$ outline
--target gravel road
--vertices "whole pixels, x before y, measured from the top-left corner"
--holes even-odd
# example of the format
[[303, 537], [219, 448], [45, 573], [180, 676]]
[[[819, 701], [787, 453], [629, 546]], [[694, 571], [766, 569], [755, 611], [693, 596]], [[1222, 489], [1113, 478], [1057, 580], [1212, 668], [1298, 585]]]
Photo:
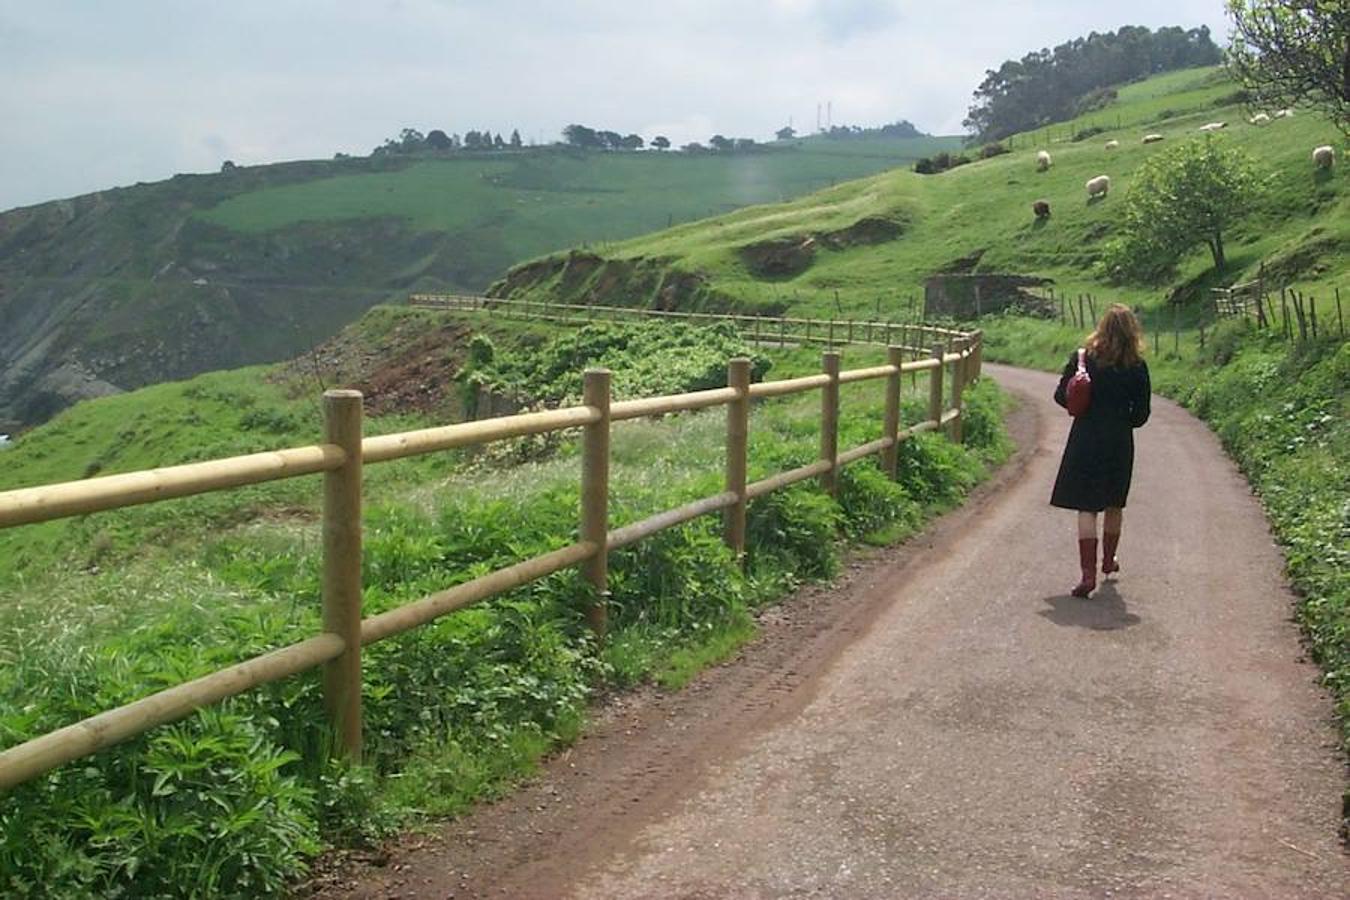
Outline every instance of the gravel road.
[[1293, 599], [1258, 504], [1209, 431], [1177, 406], [1155, 397], [1153, 420], [1137, 434], [1136, 473], [1121, 546], [1122, 573], [1084, 602], [1067, 595], [1078, 574], [1072, 515], [1046, 505], [1069, 420], [1049, 399], [1054, 379], [1046, 374], [986, 365], [1023, 403], [1012, 421], [1020, 452], [968, 505], [904, 547], [855, 560], [841, 583], [807, 592], [764, 616], [762, 638], [679, 694], [638, 693], [606, 704], [587, 736], [520, 791], [428, 836], [406, 840], [370, 865], [347, 865], [315, 885], [324, 897], [755, 898], [800, 897], [1350, 897], [1350, 860], [1336, 834], [1346, 773], [1327, 699], [1290, 619]]

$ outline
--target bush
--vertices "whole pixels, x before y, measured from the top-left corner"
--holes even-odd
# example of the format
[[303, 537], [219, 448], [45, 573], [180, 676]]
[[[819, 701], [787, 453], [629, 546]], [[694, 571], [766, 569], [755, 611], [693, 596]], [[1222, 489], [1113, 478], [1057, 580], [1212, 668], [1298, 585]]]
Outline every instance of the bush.
[[979, 152], [980, 159], [986, 159], [1011, 152], [1008, 148], [1000, 143], [995, 142], [984, 145]]
[[1100, 134], [1104, 133], [1106, 129], [1096, 126], [1090, 126], [1077, 131], [1072, 138], [1072, 142], [1080, 142], [1088, 139]]

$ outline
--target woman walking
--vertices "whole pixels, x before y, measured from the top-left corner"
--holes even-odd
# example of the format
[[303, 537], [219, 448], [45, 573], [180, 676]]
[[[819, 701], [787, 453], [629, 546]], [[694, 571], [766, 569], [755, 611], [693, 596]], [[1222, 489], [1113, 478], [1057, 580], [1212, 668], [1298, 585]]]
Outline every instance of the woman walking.
[[1096, 586], [1098, 513], [1104, 513], [1101, 569], [1104, 576], [1119, 571], [1116, 553], [1121, 534], [1123, 514], [1131, 482], [1134, 450], [1132, 430], [1143, 425], [1150, 416], [1150, 378], [1142, 356], [1143, 343], [1140, 324], [1130, 308], [1116, 303], [1107, 310], [1081, 350], [1070, 356], [1054, 396], [1058, 405], [1068, 408], [1069, 383], [1079, 368], [1080, 354], [1090, 381], [1090, 404], [1073, 422], [1050, 500], [1053, 506], [1078, 511], [1077, 525], [1081, 580], [1071, 591], [1075, 597], [1087, 597]]

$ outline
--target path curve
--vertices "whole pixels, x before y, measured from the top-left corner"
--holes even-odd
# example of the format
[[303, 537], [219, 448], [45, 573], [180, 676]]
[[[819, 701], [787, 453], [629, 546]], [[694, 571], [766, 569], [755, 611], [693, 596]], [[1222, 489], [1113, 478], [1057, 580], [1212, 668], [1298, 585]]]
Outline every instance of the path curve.
[[1338, 754], [1330, 704], [1302, 653], [1278, 553], [1248, 487], [1206, 427], [1170, 401], [1155, 398], [1153, 420], [1138, 433], [1137, 466], [1121, 549], [1123, 573], [1086, 602], [1066, 595], [1077, 574], [1072, 518], [1046, 504], [1069, 420], [1050, 401], [1052, 375], [986, 365], [1023, 403], [1013, 425], [1021, 449], [990, 486], [919, 539], [857, 566], [840, 586], [812, 591], [765, 618], [764, 638], [678, 695], [643, 694], [613, 702], [578, 746], [551, 763], [535, 783], [431, 836], [396, 848], [374, 868], [333, 877], [319, 892], [330, 897], [766, 898], [775, 897], [1350, 897], [1350, 863], [1336, 833], [1347, 770]]

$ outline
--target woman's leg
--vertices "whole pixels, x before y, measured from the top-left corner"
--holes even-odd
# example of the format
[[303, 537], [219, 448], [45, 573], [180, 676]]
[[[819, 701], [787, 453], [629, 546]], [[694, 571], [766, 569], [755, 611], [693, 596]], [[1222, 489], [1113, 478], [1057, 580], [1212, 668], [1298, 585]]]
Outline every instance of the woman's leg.
[[1104, 515], [1102, 542], [1102, 574], [1110, 574], [1119, 571], [1119, 565], [1116, 559], [1116, 553], [1121, 533], [1123, 521], [1123, 509], [1108, 507]]
[[1078, 511], [1077, 525], [1081, 575], [1081, 581], [1070, 591], [1074, 596], [1087, 597], [1096, 586], [1097, 524], [1097, 513], [1089, 511]]
[[1077, 522], [1078, 538], [1081, 539], [1097, 538], [1097, 513], [1089, 511], [1079, 511], [1077, 515]]

